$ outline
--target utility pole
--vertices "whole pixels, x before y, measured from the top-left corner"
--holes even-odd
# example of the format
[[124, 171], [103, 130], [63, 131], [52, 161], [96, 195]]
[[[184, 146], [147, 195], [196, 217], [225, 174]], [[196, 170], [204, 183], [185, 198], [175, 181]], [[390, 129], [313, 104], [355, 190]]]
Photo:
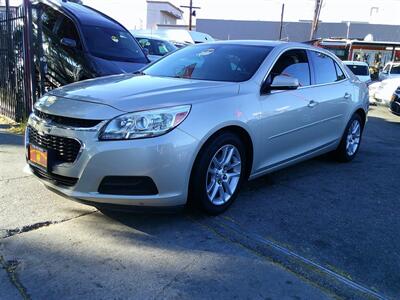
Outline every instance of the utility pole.
[[192, 20], [193, 16], [196, 16], [196, 11], [193, 9], [200, 9], [202, 8], [193, 6], [193, 0], [190, 0], [190, 5], [188, 6], [180, 6], [183, 8], [188, 8], [189, 10], [189, 29], [191, 32], [192, 28]]
[[283, 39], [282, 38], [283, 23], [284, 15], [284, 11], [285, 5], [283, 2], [282, 7], [281, 14], [280, 25], [279, 40]]
[[345, 23], [347, 24], [347, 28], [346, 39], [349, 39], [350, 31], [350, 27], [351, 23], [352, 22], [348, 21]]
[[315, 38], [315, 34], [318, 28], [319, 23], [319, 19], [321, 11], [323, 0], [315, 0], [315, 8], [314, 15], [312, 23], [310, 36], [310, 40], [312, 40]]

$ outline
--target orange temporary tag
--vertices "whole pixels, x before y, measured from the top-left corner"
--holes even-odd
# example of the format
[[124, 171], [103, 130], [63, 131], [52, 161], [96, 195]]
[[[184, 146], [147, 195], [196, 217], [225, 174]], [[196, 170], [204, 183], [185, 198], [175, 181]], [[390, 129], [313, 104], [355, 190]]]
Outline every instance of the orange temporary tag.
[[30, 145], [29, 148], [29, 160], [35, 164], [36, 164], [42, 167], [47, 168], [47, 151], [41, 149], [37, 147]]

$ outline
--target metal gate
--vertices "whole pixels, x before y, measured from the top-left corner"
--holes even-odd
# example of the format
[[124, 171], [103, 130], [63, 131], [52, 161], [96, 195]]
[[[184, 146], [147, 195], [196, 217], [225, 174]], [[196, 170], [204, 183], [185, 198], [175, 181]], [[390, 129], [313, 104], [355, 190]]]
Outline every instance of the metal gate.
[[30, 2], [28, 7], [21, 6], [19, 7], [0, 7], [0, 114], [4, 115], [14, 120], [19, 121], [26, 119], [34, 102], [35, 92], [35, 81], [33, 80], [31, 64], [33, 55], [32, 56], [30, 34], [27, 32], [32, 28], [28, 25], [30, 8]]

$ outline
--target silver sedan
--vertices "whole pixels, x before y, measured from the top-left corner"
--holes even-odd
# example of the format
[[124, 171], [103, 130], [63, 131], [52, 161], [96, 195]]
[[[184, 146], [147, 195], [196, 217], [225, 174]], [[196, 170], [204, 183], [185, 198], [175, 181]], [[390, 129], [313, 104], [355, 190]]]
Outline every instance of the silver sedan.
[[29, 119], [26, 135], [27, 161], [32, 172], [50, 189], [67, 197], [95, 206], [160, 208], [182, 206], [190, 202], [210, 214], [218, 214], [228, 208], [237, 197], [240, 187], [245, 180], [252, 179], [324, 153], [331, 152], [341, 161], [350, 161], [357, 155], [368, 110], [368, 89], [336, 57], [327, 51], [302, 44], [264, 41], [226, 41], [190, 46], [165, 57], [135, 74], [125, 74], [84, 81], [53, 90], [38, 101]]

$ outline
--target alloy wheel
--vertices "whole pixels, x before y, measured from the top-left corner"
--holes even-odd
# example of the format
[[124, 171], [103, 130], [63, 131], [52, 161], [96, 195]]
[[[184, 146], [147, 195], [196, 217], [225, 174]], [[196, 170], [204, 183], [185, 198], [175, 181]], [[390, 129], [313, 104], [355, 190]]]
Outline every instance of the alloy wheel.
[[237, 148], [232, 145], [225, 145], [216, 152], [211, 161], [208, 168], [206, 178], [206, 191], [210, 202], [215, 205], [222, 205], [228, 202], [237, 189], [239, 183], [241, 172], [241, 163], [242, 163], [240, 154]]
[[346, 151], [349, 156], [353, 156], [356, 152], [358, 148], [360, 143], [361, 133], [361, 125], [359, 121], [360, 120], [355, 119], [351, 124], [348, 131], [346, 143]]

